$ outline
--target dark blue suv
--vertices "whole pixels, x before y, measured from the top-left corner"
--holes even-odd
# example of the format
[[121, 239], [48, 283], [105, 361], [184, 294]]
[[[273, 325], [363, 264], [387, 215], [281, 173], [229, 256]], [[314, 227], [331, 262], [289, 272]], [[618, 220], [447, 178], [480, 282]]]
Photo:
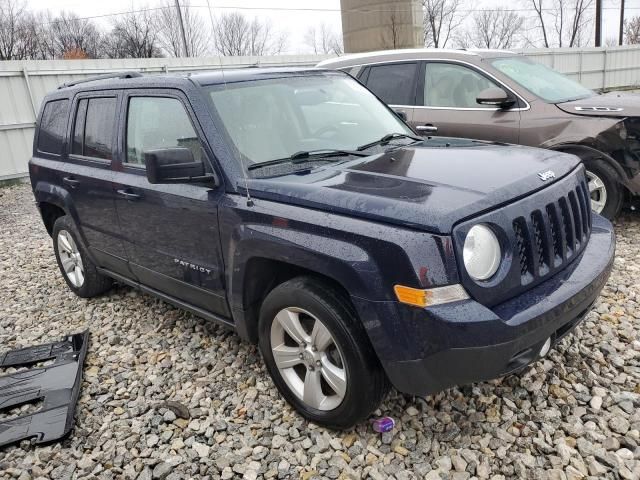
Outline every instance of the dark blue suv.
[[506, 375], [541, 357], [581, 321], [608, 278], [616, 246], [610, 222], [590, 212], [584, 168], [574, 156], [545, 150], [463, 139], [417, 138], [401, 118], [352, 78], [338, 71], [283, 69], [248, 69], [183, 76], [114, 75], [64, 85], [46, 97], [39, 117], [30, 169], [33, 191], [45, 225], [52, 237], [58, 265], [70, 289], [83, 298], [104, 293], [114, 280], [138, 288], [209, 319], [234, 328], [242, 338], [259, 344], [267, 369], [285, 398], [306, 418], [330, 427], [343, 428], [362, 420], [376, 408], [391, 385], [403, 392], [422, 396], [456, 385]]

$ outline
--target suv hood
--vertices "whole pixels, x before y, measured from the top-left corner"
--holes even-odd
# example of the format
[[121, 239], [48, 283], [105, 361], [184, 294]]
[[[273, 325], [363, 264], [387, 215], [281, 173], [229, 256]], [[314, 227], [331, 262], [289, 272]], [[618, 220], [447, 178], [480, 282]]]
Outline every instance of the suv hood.
[[557, 107], [566, 112], [572, 114], [590, 116], [621, 117], [640, 116], [640, 94], [614, 92], [598, 95], [587, 98], [569, 102], [559, 103]]
[[[425, 142], [422, 146], [402, 147], [368, 157], [338, 164], [330, 164], [278, 177], [248, 180], [248, 187], [253, 197], [297, 205], [445, 234], [451, 233], [454, 223], [495, 208], [548, 186], [567, 174], [580, 163], [576, 156], [541, 149], [519, 146], [508, 146], [473, 140], [436, 138]], [[539, 174], [551, 170], [556, 178], [543, 180]]]

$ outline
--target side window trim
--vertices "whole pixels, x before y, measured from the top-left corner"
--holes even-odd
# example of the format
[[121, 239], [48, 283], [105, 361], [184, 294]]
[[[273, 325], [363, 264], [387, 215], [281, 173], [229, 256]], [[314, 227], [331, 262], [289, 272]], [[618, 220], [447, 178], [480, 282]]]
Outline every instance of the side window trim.
[[141, 89], [132, 89], [125, 92], [122, 99], [122, 118], [120, 130], [121, 134], [121, 138], [119, 138], [120, 161], [123, 170], [130, 173], [145, 174], [146, 169], [145, 165], [136, 164], [127, 162], [127, 144], [129, 113], [129, 103], [132, 98], [141, 97], [148, 98], [152, 97], [159, 98], [168, 98], [177, 100], [183, 107], [193, 129], [202, 147], [204, 157], [203, 161], [207, 163], [211, 171], [215, 172], [209, 151], [201, 129], [197, 121], [190, 106], [180, 91], [170, 90], [156, 90], [152, 91]]
[[[428, 59], [423, 62], [424, 66], [421, 72], [420, 76], [422, 80], [422, 101], [415, 107], [422, 109], [444, 110], [465, 111], [496, 111], [501, 110], [507, 112], [527, 110], [531, 107], [512, 89], [506, 85], [501, 81], [484, 70], [474, 65], [464, 62], [445, 59]], [[482, 76], [498, 87], [503, 89], [508, 93], [512, 95], [516, 98], [516, 105], [506, 109], [501, 109], [497, 107], [458, 107], [430, 106], [424, 105], [425, 101], [424, 94], [428, 64], [440, 63], [459, 66], [467, 68]]]
[[[120, 94], [119, 92], [109, 91], [89, 91], [78, 93], [73, 100], [73, 115], [69, 124], [68, 133], [67, 150], [69, 159], [74, 160], [91, 163], [101, 166], [111, 165], [117, 157], [117, 153], [115, 147], [115, 143], [117, 128], [117, 122]], [[85, 132], [86, 124], [89, 101], [95, 98], [114, 98], [116, 102], [114, 121], [112, 126], [111, 151], [111, 159], [105, 159], [97, 157], [81, 155], [73, 152], [73, 143], [75, 131], [75, 127], [78, 111], [80, 104], [83, 99], [87, 99], [84, 116], [84, 123], [82, 133], [82, 150], [84, 154]]]

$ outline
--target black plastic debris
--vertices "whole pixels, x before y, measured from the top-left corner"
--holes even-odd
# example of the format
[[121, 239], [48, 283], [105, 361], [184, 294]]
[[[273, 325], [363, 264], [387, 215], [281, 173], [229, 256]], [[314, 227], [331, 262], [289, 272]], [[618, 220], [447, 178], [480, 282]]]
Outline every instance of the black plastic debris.
[[65, 338], [58, 342], [15, 350], [0, 355], [0, 368], [15, 367], [32, 367], [41, 362], [54, 361], [50, 365], [23, 370], [0, 377], [0, 414], [25, 404], [42, 401], [42, 408], [34, 413], [0, 421], [0, 446], [29, 439], [36, 444], [54, 441], [69, 433], [73, 424], [75, 407], [78, 399], [82, 377], [82, 368], [86, 355], [89, 332], [85, 331]]

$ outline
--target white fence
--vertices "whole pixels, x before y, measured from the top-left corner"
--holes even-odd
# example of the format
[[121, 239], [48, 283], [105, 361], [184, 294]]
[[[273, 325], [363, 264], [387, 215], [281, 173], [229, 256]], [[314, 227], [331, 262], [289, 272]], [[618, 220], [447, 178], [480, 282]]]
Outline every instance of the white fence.
[[[25, 176], [27, 172], [27, 163], [32, 151], [32, 141], [36, 115], [45, 94], [65, 82], [89, 76], [117, 71], [139, 71], [149, 73], [202, 71], [220, 68], [220, 59], [225, 68], [255, 65], [268, 66], [312, 66], [328, 56], [305, 55], [301, 56], [244, 57], [147, 59], [40, 61], [0, 61], [0, 181]], [[640, 86], [640, 46], [573, 49], [546, 49], [526, 50], [521, 52], [570, 76], [590, 88], [600, 90], [631, 88]]]

